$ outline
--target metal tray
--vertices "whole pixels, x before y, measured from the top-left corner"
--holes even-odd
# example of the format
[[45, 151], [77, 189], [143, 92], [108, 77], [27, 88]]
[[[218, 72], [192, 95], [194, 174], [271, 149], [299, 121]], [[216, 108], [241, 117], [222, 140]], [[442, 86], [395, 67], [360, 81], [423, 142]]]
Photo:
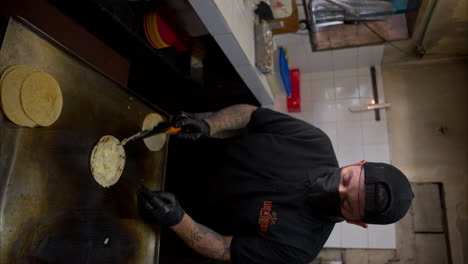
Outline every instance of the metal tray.
[[63, 97], [63, 110], [57, 122], [49, 127], [25, 128], [17, 126], [0, 114], [0, 233], [0, 264], [17, 263], [158, 263], [159, 229], [144, 223], [138, 214], [135, 191], [140, 183], [154, 189], [163, 189], [167, 146], [158, 152], [149, 152], [141, 141], [126, 145], [127, 160], [125, 169], [118, 183], [110, 188], [102, 188], [93, 180], [89, 167], [89, 156], [94, 145], [101, 136], [108, 134], [123, 138], [139, 130], [144, 117], [151, 112], [158, 112], [167, 116], [163, 111], [139, 98], [129, 90], [121, 87], [103, 74], [23, 19], [14, 17], [8, 19], [0, 51], [0, 72], [11, 65], [22, 64], [32, 65], [54, 76], [61, 86]]

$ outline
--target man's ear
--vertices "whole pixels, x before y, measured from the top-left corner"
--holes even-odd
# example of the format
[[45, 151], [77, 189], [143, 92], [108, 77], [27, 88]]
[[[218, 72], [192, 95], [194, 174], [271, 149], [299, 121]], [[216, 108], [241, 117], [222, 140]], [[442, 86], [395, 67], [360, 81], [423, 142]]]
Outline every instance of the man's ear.
[[347, 223], [356, 225], [360, 226], [364, 228], [367, 228], [368, 226], [368, 224], [363, 222], [357, 221], [344, 220], [347, 222]]

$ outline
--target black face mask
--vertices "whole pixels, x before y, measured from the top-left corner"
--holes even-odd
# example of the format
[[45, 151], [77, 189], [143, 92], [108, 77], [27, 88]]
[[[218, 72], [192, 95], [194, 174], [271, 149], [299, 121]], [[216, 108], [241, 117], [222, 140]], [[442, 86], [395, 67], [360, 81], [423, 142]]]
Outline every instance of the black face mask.
[[342, 217], [341, 210], [341, 206], [339, 194], [339, 188], [341, 168], [330, 168], [320, 172], [314, 171], [309, 177], [310, 184], [308, 190], [308, 204], [315, 215], [330, 220], [337, 220], [336, 217]]

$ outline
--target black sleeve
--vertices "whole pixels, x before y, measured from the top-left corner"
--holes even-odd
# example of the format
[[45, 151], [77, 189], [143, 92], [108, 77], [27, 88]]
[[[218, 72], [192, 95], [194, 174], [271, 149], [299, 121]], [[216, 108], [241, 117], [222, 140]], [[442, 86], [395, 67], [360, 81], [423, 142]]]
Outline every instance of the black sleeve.
[[231, 252], [231, 263], [236, 264], [248, 264], [252, 263], [259, 264], [281, 264], [285, 263], [292, 264], [307, 263], [313, 260], [313, 257], [305, 252], [289, 246], [280, 244], [257, 236], [251, 235], [253, 236], [234, 236], [231, 243], [230, 254]]
[[307, 139], [312, 137], [323, 136], [328, 137], [323, 131], [316, 127], [304, 121], [295, 118], [291, 116], [268, 109], [264, 108], [257, 108], [252, 114], [250, 121], [248, 125], [249, 132], [253, 132], [274, 134], [297, 138], [303, 139]]

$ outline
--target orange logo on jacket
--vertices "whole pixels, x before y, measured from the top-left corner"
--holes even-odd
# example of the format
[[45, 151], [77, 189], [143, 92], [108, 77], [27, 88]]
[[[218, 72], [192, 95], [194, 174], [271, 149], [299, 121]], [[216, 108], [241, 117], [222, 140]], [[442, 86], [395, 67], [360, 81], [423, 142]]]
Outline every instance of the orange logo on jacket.
[[277, 213], [273, 211], [272, 210], [272, 202], [270, 201], [264, 201], [263, 207], [260, 211], [259, 221], [260, 231], [263, 232], [267, 232], [269, 228], [269, 226], [276, 223], [277, 219]]

